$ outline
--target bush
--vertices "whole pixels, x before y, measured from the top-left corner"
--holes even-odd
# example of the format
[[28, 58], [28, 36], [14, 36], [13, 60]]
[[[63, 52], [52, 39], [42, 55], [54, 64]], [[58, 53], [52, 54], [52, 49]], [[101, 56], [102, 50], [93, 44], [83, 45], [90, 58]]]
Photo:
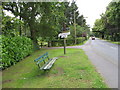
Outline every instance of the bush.
[[[64, 44], [64, 39], [60, 39], [52, 41], [52, 44], [51, 42], [52, 46], [63, 46]], [[74, 45], [75, 41], [74, 39], [66, 39], [66, 45], [70, 46], [68, 45]], [[76, 44], [79, 44], [86, 40], [86, 38], [85, 37], [81, 37], [76, 39]]]
[[2, 35], [1, 37], [0, 35], [0, 39], [2, 42], [0, 45], [0, 46], [2, 49], [1, 53], [2, 61], [2, 63], [0, 60], [1, 64], [1, 68], [4, 69], [12, 65], [14, 65], [19, 61], [23, 59], [25, 57], [29, 55], [30, 55], [30, 54], [32, 51], [32, 47], [33, 47], [31, 39], [30, 39], [26, 37], [16, 36], [18, 37], [6, 37]]

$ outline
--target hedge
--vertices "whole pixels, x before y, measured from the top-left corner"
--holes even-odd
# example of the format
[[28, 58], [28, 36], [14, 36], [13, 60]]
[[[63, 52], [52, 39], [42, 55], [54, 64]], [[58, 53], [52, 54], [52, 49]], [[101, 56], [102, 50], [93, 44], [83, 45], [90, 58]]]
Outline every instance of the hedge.
[[0, 60], [1, 65], [0, 68], [4, 69], [12, 65], [14, 65], [19, 61], [26, 57], [26, 56], [30, 55], [33, 49], [31, 48], [33, 48], [32, 41], [32, 40], [26, 37], [16, 36], [18, 37], [8, 37], [1, 35], [0, 37], [0, 41], [2, 41], [2, 43], [0, 43], [0, 46], [2, 49], [0, 53], [1, 53]]
[[[55, 40], [51, 42], [51, 45], [54, 46], [63, 46], [64, 44], [64, 39], [58, 39], [60, 40]], [[75, 41], [74, 39], [66, 39], [66, 43], [69, 47], [69, 45], [74, 45]], [[86, 38], [77, 38], [76, 40], [76, 44], [79, 44], [86, 40]]]

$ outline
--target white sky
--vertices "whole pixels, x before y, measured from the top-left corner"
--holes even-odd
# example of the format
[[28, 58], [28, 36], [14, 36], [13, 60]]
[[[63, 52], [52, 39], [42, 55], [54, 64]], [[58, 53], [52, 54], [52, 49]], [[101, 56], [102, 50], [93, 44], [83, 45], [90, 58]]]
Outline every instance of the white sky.
[[78, 7], [80, 15], [82, 15], [83, 13], [84, 17], [88, 17], [86, 18], [87, 24], [89, 24], [92, 28], [96, 19], [100, 18], [100, 15], [105, 12], [106, 8], [108, 5], [112, 0], [76, 0], [76, 3]]
[[4, 10], [4, 13], [9, 16], [14, 17], [15, 17], [12, 13], [6, 10]]

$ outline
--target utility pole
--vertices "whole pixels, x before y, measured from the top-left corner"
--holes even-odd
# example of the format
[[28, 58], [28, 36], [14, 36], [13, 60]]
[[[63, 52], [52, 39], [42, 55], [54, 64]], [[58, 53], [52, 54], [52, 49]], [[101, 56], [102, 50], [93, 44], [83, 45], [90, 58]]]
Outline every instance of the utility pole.
[[[75, 3], [74, 5], [74, 29], [75, 35], [74, 33], [75, 42], [74, 42], [76, 45], [76, 25], [75, 12]], [[73, 2], [74, 4], [76, 0], [75, 1], [73, 0]]]
[[75, 37], [74, 35], [75, 39], [75, 45], [76, 43], [76, 25], [75, 14], [75, 9], [74, 11], [74, 25]]
[[[74, 6], [74, 34], [75, 32], [74, 36], [75, 40], [74, 44], [76, 44], [76, 25], [75, 12], [75, 4]], [[74, 3], [76, 2], [73, 0], [73, 4]]]

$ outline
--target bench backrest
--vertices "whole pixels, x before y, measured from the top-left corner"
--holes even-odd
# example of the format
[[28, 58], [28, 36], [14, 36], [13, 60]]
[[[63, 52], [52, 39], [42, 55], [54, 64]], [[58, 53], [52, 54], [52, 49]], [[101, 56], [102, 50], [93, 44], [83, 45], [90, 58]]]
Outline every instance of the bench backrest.
[[38, 63], [35, 64], [38, 64], [45, 60], [47, 57], [49, 61], [48, 52], [46, 52], [46, 53], [42, 55], [33, 61]]

